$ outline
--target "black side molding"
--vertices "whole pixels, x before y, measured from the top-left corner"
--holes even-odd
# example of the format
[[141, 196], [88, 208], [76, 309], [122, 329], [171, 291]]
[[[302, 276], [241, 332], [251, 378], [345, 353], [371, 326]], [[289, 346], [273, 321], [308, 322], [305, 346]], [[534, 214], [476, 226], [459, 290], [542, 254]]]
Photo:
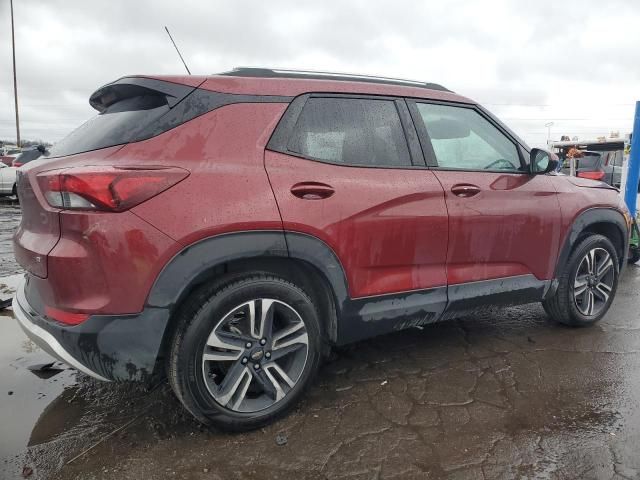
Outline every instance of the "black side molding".
[[161, 272], [152, 287], [146, 303], [146, 308], [157, 308], [166, 309], [169, 313], [188, 293], [192, 285], [209, 275], [213, 268], [226, 262], [247, 259], [254, 257], [269, 258], [288, 258], [303, 261], [316, 269], [330, 287], [336, 309], [336, 318], [329, 319], [329, 331], [331, 339], [335, 339], [338, 334], [337, 318], [340, 318], [349, 298], [347, 281], [342, 265], [330, 247], [320, 240], [312, 236], [300, 233], [279, 231], [249, 231], [219, 235], [202, 240], [185, 248], [170, 260]]
[[541, 301], [552, 284], [552, 280], [539, 280], [532, 274], [523, 275], [451, 285], [448, 289], [448, 305], [440, 320], [445, 320], [473, 314], [490, 306], [506, 306], [519, 305]]
[[172, 258], [161, 272], [153, 285], [147, 300], [147, 307], [171, 309], [184, 297], [189, 288], [215, 266], [233, 260], [254, 257], [288, 257], [284, 231], [251, 231], [239, 233], [224, 234], [202, 240], [185, 248]]

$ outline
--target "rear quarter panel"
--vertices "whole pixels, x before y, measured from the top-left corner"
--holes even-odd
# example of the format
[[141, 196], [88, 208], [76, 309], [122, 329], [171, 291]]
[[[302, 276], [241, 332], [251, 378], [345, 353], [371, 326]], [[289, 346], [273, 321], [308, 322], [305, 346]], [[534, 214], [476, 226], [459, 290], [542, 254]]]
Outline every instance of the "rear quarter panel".
[[264, 166], [264, 149], [274, 128], [288, 104], [282, 103], [247, 103], [229, 105], [210, 112], [166, 133], [145, 141], [127, 145], [115, 156], [125, 158], [131, 163], [154, 163], [177, 166], [190, 171], [190, 177], [168, 190], [131, 210], [182, 245], [189, 245], [203, 238], [232, 231], [282, 229], [282, 223]]

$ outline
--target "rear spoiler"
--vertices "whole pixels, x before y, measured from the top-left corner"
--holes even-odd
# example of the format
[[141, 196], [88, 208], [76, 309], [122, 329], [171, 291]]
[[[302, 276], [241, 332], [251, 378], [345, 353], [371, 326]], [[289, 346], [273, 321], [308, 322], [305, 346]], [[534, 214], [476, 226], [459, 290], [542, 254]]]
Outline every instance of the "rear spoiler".
[[101, 113], [115, 103], [128, 98], [144, 95], [151, 95], [164, 96], [170, 108], [171, 108], [196, 89], [197, 87], [148, 78], [140, 77], [124, 77], [101, 87], [92, 94], [89, 100], [90, 105], [99, 112]]

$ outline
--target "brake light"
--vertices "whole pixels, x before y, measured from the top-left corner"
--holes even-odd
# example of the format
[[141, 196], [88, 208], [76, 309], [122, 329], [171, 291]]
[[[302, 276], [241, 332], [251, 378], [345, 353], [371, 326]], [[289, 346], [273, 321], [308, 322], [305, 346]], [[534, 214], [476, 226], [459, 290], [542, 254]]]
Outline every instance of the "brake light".
[[89, 318], [89, 315], [85, 313], [77, 313], [69, 312], [57, 309], [49, 306], [45, 306], [45, 315], [50, 318], [62, 323], [69, 325], [77, 325], [83, 322]]
[[90, 210], [120, 212], [127, 210], [149, 199], [173, 186], [189, 175], [188, 171], [174, 167], [92, 167], [88, 166], [45, 172], [37, 175], [38, 183], [48, 203], [53, 207], [76, 210]]
[[585, 171], [581, 172], [578, 172], [577, 175], [578, 177], [590, 179], [595, 180], [601, 180], [605, 177], [605, 172], [603, 171]]
[[22, 166], [24, 164], [20, 162], [13, 161], [12, 164], [12, 166], [17, 168]]

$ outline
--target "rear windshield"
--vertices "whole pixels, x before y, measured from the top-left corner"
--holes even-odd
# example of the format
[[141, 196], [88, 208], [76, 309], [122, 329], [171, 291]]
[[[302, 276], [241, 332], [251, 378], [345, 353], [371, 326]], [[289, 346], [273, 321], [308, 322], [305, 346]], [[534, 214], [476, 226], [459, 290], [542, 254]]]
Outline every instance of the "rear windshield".
[[83, 124], [62, 140], [54, 145], [50, 150], [50, 155], [54, 157], [64, 156], [108, 147], [127, 143], [138, 140], [148, 125], [169, 111], [169, 107], [166, 97], [162, 95], [142, 95], [124, 99], [111, 105], [102, 112]]

